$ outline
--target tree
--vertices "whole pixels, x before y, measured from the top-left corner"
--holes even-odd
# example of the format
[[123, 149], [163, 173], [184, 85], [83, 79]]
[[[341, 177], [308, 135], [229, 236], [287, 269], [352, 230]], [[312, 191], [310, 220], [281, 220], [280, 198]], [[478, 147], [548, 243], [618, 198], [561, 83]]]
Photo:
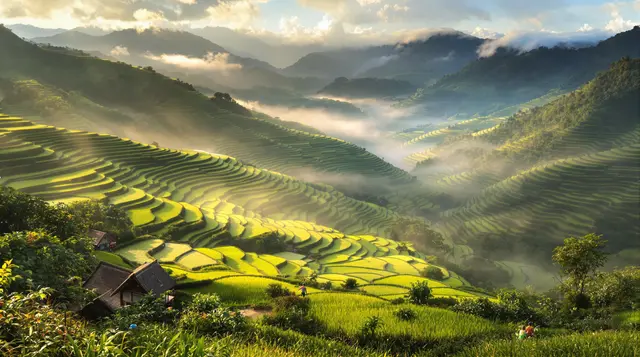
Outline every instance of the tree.
[[392, 228], [390, 238], [399, 241], [409, 241], [426, 250], [431, 251], [435, 254], [443, 254], [449, 251], [449, 247], [445, 244], [443, 236], [438, 232], [433, 230], [425, 221], [417, 219], [399, 218]]
[[428, 266], [422, 270], [421, 273], [422, 276], [430, 279], [437, 280], [443, 280], [445, 276], [443, 272], [440, 268], [432, 266]]
[[431, 296], [431, 290], [428, 285], [427, 281], [421, 281], [412, 283], [407, 296], [408, 299], [411, 303], [419, 305], [425, 305], [428, 301]]
[[578, 307], [584, 307], [584, 303], [577, 303], [587, 301], [585, 293], [585, 287], [589, 279], [596, 273], [597, 269], [603, 266], [607, 259], [607, 254], [601, 250], [606, 246], [606, 241], [602, 239], [602, 235], [598, 235], [591, 233], [579, 238], [574, 237], [566, 238], [563, 245], [554, 248], [553, 259], [556, 264], [560, 265], [562, 274], [568, 278], [569, 287]]

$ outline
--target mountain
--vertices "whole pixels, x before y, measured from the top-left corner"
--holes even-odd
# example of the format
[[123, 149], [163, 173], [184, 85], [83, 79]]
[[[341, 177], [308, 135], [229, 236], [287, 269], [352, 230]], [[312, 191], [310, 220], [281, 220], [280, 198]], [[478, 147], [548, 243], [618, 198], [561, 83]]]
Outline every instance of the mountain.
[[[240, 57], [228, 52], [225, 48], [188, 32], [158, 29], [148, 29], [143, 32], [131, 29], [112, 32], [102, 36], [93, 36], [77, 31], [71, 31], [49, 37], [32, 39], [36, 42], [100, 52], [109, 54], [129, 63], [141, 66], [152, 66], [164, 72], [170, 71], [195, 74], [200, 82], [195, 84], [211, 87], [212, 82], [235, 88], [250, 88], [258, 85], [306, 90], [310, 87], [316, 90], [323, 85], [316, 80], [289, 78], [278, 73], [278, 69], [265, 62], [250, 58]], [[227, 57], [215, 57], [215, 54], [228, 54]], [[207, 65], [206, 57], [211, 64]], [[174, 55], [185, 56], [176, 58]]]
[[[143, 69], [90, 57], [81, 57], [45, 48], [23, 41], [6, 29], [0, 29], [0, 75], [8, 78], [10, 83], [6, 85], [4, 105], [29, 115], [39, 115], [45, 120], [56, 120], [56, 125], [75, 127], [64, 123], [78, 116], [69, 115], [80, 111], [87, 130], [104, 132], [128, 137], [143, 141], [159, 141], [172, 148], [186, 147], [224, 153], [265, 168], [293, 175], [302, 175], [316, 182], [334, 183], [349, 192], [375, 191], [379, 193], [398, 185], [410, 184], [413, 180], [408, 173], [397, 168], [359, 147], [334, 138], [290, 129], [272, 122], [226, 110], [195, 90], [190, 84], [163, 76], [148, 68]], [[97, 110], [100, 114], [90, 115]]]
[[22, 38], [30, 39], [40, 37], [45, 37], [57, 35], [69, 31], [66, 29], [56, 29], [42, 28], [30, 25], [20, 24], [16, 24], [12, 25], [8, 25], [7, 28], [11, 29], [16, 35]]
[[446, 76], [433, 85], [420, 89], [405, 105], [420, 104], [432, 115], [448, 115], [456, 114], [463, 116], [485, 115], [512, 105], [528, 101], [542, 96], [553, 90], [572, 90], [592, 79], [598, 71], [606, 69], [608, 65], [624, 56], [640, 57], [640, 26], [601, 42], [596, 46], [578, 49], [562, 47], [548, 48], [544, 47], [524, 53], [502, 48], [493, 56], [475, 61], [456, 73]]
[[344, 77], [340, 77], [330, 84], [319, 91], [318, 94], [340, 97], [353, 98], [382, 98], [402, 96], [412, 93], [417, 89], [411, 83], [404, 81], [388, 79], [370, 78], [364, 78], [348, 79]]
[[314, 44], [305, 45], [274, 43], [268, 43], [254, 36], [235, 30], [224, 27], [206, 27], [198, 29], [191, 29], [190, 32], [221, 45], [230, 51], [238, 55], [263, 60], [278, 68], [283, 68], [291, 65], [304, 56], [310, 53], [323, 50], [326, 46]]
[[355, 49], [351, 48], [312, 53], [302, 58], [294, 64], [284, 69], [283, 73], [294, 76], [313, 76], [333, 79], [339, 77], [355, 77], [359, 78], [372, 77], [405, 80], [419, 86], [432, 82], [447, 74], [455, 72], [477, 58], [478, 47], [485, 41], [468, 35], [456, 32], [457, 33], [442, 33], [434, 35], [425, 40], [395, 45], [390, 45]]
[[476, 254], [497, 261], [522, 283], [540, 281], [526, 265], [549, 266], [550, 253], [565, 237], [583, 235], [590, 232], [602, 233], [607, 240], [609, 252], [617, 254], [611, 265], [628, 263], [624, 257], [634, 257], [640, 250], [640, 206], [640, 105], [640, 59], [626, 58], [617, 62], [586, 85], [543, 106], [526, 110], [508, 118], [490, 129], [462, 135], [429, 151], [429, 158], [422, 162], [413, 173], [430, 184], [431, 189], [449, 193], [453, 200], [445, 204], [450, 208], [442, 212], [436, 225], [462, 245], [466, 245]]

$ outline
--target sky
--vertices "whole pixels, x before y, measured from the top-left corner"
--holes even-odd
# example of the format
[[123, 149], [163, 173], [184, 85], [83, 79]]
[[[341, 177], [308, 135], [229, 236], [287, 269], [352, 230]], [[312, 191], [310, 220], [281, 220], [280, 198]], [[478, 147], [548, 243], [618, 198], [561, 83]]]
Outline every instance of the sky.
[[0, 23], [10, 24], [21, 23], [50, 28], [72, 28], [80, 26], [96, 26], [109, 29], [130, 27], [145, 28], [153, 26], [184, 29], [211, 26], [223, 26], [258, 36], [277, 38], [291, 42], [339, 42], [345, 38], [368, 42], [408, 39], [439, 29], [450, 28], [485, 38], [505, 37], [505, 42], [515, 37], [521, 38], [525, 35], [538, 38], [576, 38], [605, 37], [640, 24], [640, 0], [609, 1], [593, 0], [0, 0]]

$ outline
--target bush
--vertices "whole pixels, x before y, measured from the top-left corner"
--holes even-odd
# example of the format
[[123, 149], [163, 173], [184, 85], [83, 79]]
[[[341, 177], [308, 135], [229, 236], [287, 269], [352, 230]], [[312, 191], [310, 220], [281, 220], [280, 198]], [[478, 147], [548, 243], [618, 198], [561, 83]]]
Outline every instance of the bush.
[[427, 266], [426, 268], [421, 271], [421, 275], [424, 277], [431, 279], [440, 281], [444, 279], [445, 276], [441, 269], [433, 266]]
[[389, 302], [393, 305], [397, 305], [404, 304], [406, 302], [404, 298], [400, 297], [396, 298], [395, 298]]
[[221, 307], [221, 302], [219, 296], [215, 294], [209, 294], [195, 293], [192, 297], [185, 310], [188, 310], [203, 313], [209, 312]]
[[345, 280], [345, 282], [341, 285], [343, 289], [349, 290], [353, 290], [357, 289], [358, 285], [358, 283], [356, 279], [352, 278], [349, 278]]
[[181, 317], [179, 323], [180, 327], [186, 330], [216, 336], [229, 334], [246, 330], [247, 324], [246, 318], [237, 310], [229, 308], [217, 308], [209, 312], [199, 312], [192, 310], [186, 311]]
[[118, 309], [115, 313], [112, 318], [113, 323], [121, 330], [127, 330], [131, 324], [139, 325], [145, 323], [170, 323], [175, 322], [178, 316], [177, 310], [165, 307], [165, 296], [157, 298], [151, 294], [147, 294], [135, 303], [124, 308]]
[[285, 296], [279, 297], [275, 299], [273, 304], [274, 308], [274, 312], [286, 311], [293, 309], [298, 309], [307, 312], [310, 310], [310, 299], [294, 295], [289, 296]]
[[456, 298], [448, 297], [437, 297], [435, 298], [429, 298], [427, 301], [426, 305], [434, 307], [443, 308], [450, 308], [458, 304], [458, 300]]
[[321, 283], [319, 287], [323, 290], [331, 290], [332, 288], [332, 282], [330, 281], [326, 281], [325, 283]]
[[287, 330], [292, 330], [308, 334], [314, 334], [319, 333], [322, 329], [321, 323], [313, 316], [309, 315], [310, 307], [310, 302], [308, 298], [304, 298], [295, 296], [287, 296], [276, 298], [274, 302], [274, 315], [263, 317], [263, 323], [267, 325], [278, 327]]
[[376, 337], [377, 330], [383, 325], [381, 318], [377, 316], [369, 316], [364, 323], [360, 329], [358, 336], [361, 344], [365, 344]]
[[411, 303], [419, 305], [425, 305], [428, 301], [431, 296], [431, 291], [426, 281], [421, 281], [419, 282], [412, 283], [407, 296], [408, 299]]
[[399, 319], [403, 321], [410, 321], [414, 320], [417, 316], [417, 314], [413, 309], [407, 308], [400, 308], [394, 312], [394, 315]]
[[267, 287], [266, 292], [271, 298], [275, 298], [294, 295], [294, 292], [290, 291], [281, 284], [273, 283]]

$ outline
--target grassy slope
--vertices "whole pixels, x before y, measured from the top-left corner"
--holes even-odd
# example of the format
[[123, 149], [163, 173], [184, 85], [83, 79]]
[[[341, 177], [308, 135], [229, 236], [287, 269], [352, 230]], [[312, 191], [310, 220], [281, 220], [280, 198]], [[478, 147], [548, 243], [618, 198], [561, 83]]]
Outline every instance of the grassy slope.
[[[516, 276], [529, 270], [507, 262], [520, 256], [528, 257], [537, 265], [564, 236], [594, 231], [605, 234], [611, 250], [618, 251], [628, 248], [637, 248], [637, 240], [628, 238], [639, 236], [638, 214], [640, 163], [640, 115], [636, 100], [640, 94], [640, 60], [620, 61], [584, 87], [549, 104], [514, 116], [491, 129], [469, 135], [449, 145], [442, 145], [430, 152], [431, 159], [423, 162], [415, 172], [438, 189], [460, 195], [456, 198], [462, 204], [443, 213], [438, 226], [463, 244], [467, 243], [498, 260], [504, 260]], [[452, 163], [467, 162], [463, 170], [439, 159], [439, 155]], [[482, 246], [486, 241], [495, 244]]]

